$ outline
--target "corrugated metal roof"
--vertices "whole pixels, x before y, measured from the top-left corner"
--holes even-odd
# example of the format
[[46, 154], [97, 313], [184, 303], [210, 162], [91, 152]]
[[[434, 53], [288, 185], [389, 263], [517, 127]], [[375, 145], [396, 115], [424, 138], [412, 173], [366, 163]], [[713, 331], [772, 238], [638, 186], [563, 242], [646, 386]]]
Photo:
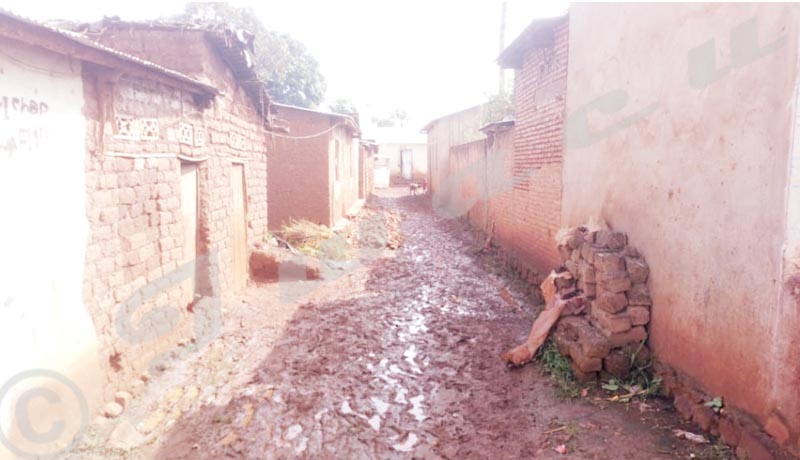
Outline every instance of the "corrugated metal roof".
[[236, 79], [248, 95], [267, 125], [270, 121], [269, 114], [270, 99], [264, 82], [260, 80], [255, 69], [254, 52], [254, 35], [242, 29], [233, 29], [223, 25], [212, 25], [204, 23], [193, 23], [158, 21], [137, 22], [125, 21], [115, 18], [106, 18], [97, 23], [84, 24], [79, 27], [82, 32], [89, 35], [98, 34], [109, 28], [130, 28], [182, 32], [188, 31], [201, 33], [217, 51]]
[[135, 65], [147, 70], [154, 71], [195, 87], [205, 93], [215, 95], [219, 94], [218, 90], [214, 87], [184, 74], [157, 64], [103, 45], [96, 42], [78, 33], [23, 17], [4, 9], [0, 9], [0, 19], [22, 23], [40, 30], [56, 34], [62, 38], [85, 48], [101, 52], [121, 60]]
[[271, 106], [276, 107], [278, 114], [281, 108], [284, 108], [307, 112], [313, 114], [324, 116], [327, 116], [344, 120], [354, 131], [360, 135], [360, 126], [352, 116], [345, 114], [320, 110], [307, 108], [279, 103], [271, 103]]

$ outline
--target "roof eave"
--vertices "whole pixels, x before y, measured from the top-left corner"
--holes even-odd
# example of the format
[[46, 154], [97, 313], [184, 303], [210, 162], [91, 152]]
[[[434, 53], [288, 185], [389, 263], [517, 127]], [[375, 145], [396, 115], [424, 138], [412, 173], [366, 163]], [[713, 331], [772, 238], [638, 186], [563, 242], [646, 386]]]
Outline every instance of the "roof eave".
[[517, 69], [521, 68], [524, 56], [527, 51], [533, 48], [548, 48], [554, 46], [555, 40], [555, 27], [568, 19], [568, 15], [564, 15], [551, 18], [539, 19], [532, 21], [515, 40], [504, 49], [496, 59], [497, 63], [503, 68], [510, 68]]
[[136, 75], [146, 74], [151, 76], [158, 75], [157, 79], [194, 93], [206, 96], [215, 96], [220, 93], [215, 87], [178, 72], [148, 61], [102, 45], [78, 34], [34, 21], [0, 9], [0, 36], [11, 40], [22, 41], [30, 45], [46, 49], [56, 53], [66, 55], [78, 60], [91, 63], [102, 67], [120, 69]]

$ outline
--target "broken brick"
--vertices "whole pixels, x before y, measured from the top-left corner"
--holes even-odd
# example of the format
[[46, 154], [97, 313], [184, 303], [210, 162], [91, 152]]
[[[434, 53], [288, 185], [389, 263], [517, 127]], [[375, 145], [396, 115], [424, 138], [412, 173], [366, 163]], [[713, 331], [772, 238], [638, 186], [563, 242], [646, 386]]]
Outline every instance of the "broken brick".
[[622, 271], [604, 272], [598, 271], [596, 278], [597, 285], [600, 289], [614, 293], [620, 293], [631, 289], [632, 285], [627, 273], [628, 272]]
[[571, 316], [573, 317], [565, 317], [559, 320], [556, 330], [572, 340], [580, 343], [584, 354], [590, 357], [596, 357], [601, 358], [609, 353], [610, 348], [610, 344], [603, 334], [593, 327], [585, 317]]
[[633, 284], [628, 291], [628, 298], [629, 304], [634, 305], [644, 305], [648, 306], [652, 305], [652, 300], [649, 294], [646, 284]]
[[640, 253], [639, 252], [635, 247], [628, 245], [623, 249], [622, 253], [625, 257], [629, 257], [636, 258], [640, 257]]
[[589, 263], [585, 261], [581, 261], [578, 266], [578, 275], [579, 279], [583, 280], [589, 283], [596, 283], [596, 271], [594, 267]]
[[597, 253], [594, 260], [594, 265], [597, 271], [604, 272], [620, 272], [625, 270], [624, 260], [622, 254], [615, 252]]
[[564, 265], [567, 270], [571, 275], [576, 276], [578, 275], [578, 263], [570, 259], [565, 261]]
[[582, 373], [599, 372], [602, 368], [602, 359], [588, 356], [583, 351], [583, 347], [576, 343], [570, 347], [570, 356], [577, 367]]
[[566, 245], [571, 249], [579, 249], [581, 245], [582, 245], [584, 241], [584, 237], [582, 233], [576, 231], [571, 235], [567, 238]]
[[632, 283], [645, 283], [649, 274], [649, 268], [645, 261], [641, 258], [633, 257], [627, 257], [625, 260], [625, 266]]
[[587, 243], [582, 245], [580, 250], [581, 252], [581, 257], [585, 260], [590, 263], [594, 263], [594, 255], [595, 255], [592, 244]]
[[569, 352], [570, 348], [577, 340], [577, 336], [572, 336], [566, 331], [557, 329], [551, 334], [551, 338], [558, 348], [559, 352], [562, 356], [569, 356]]
[[599, 230], [595, 236], [595, 244], [600, 247], [615, 250], [622, 249], [627, 243], [627, 237], [625, 233], [607, 230]]
[[570, 259], [571, 252], [570, 251], [568, 247], [564, 246], [558, 246], [558, 250], [560, 258], [563, 264], [563, 262], [565, 262]]
[[624, 309], [628, 304], [627, 297], [622, 293], [611, 293], [600, 290], [597, 294], [597, 298], [594, 302], [594, 306], [610, 313], [616, 313]]
[[709, 431], [716, 421], [716, 414], [711, 408], [702, 404], [695, 404], [692, 408], [692, 420], [704, 431]]
[[646, 330], [641, 326], [636, 326], [627, 331], [613, 334], [607, 336], [613, 348], [620, 347], [627, 344], [640, 342], [646, 339], [647, 335]]
[[627, 308], [626, 313], [630, 319], [633, 326], [645, 325], [649, 322], [650, 318], [650, 312], [648, 308], [644, 306], [631, 306]]
[[561, 276], [557, 276], [554, 280], [557, 290], [567, 289], [573, 287], [575, 283], [574, 277]]
[[598, 308], [591, 311], [591, 322], [597, 326], [606, 336], [626, 331], [632, 328], [630, 318], [624, 314], [613, 314]]
[[578, 340], [582, 348], [583, 352], [586, 356], [601, 358], [607, 355], [610, 351], [611, 345], [604, 335], [594, 328], [587, 325], [587, 329], [584, 333], [580, 335]]
[[566, 301], [566, 305], [562, 311], [561, 316], [576, 315], [582, 314], [585, 309], [585, 299], [581, 296], [576, 296]]
[[597, 372], [584, 372], [578, 367], [574, 361], [571, 364], [573, 374], [578, 382], [585, 383], [591, 381], [596, 380], [597, 376]]
[[[650, 351], [648, 347], [640, 343], [632, 343], [619, 348], [624, 353], [628, 356], [632, 358], [637, 365], [644, 365], [650, 358]], [[664, 386], [662, 383], [662, 389]]]
[[620, 349], [613, 350], [604, 358], [603, 365], [604, 370], [610, 374], [618, 378], [625, 378], [630, 373], [631, 367], [631, 361], [630, 356], [626, 354]]

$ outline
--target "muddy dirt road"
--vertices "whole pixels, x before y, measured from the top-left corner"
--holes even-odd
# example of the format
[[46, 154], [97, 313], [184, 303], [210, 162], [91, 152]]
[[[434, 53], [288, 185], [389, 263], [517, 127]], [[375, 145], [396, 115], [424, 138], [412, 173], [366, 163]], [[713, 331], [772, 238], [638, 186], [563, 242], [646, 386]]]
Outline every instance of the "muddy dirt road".
[[[426, 197], [379, 197], [378, 203], [402, 212], [405, 244], [362, 266], [342, 271], [338, 278], [311, 285], [315, 290], [294, 301], [287, 301], [286, 288], [276, 284], [249, 289], [241, 304], [227, 307], [222, 336], [200, 352], [154, 377], [121, 418], [96, 423], [79, 447], [65, 458], [189, 459], [384, 458], [455, 459], [659, 459], [688, 458], [691, 447], [673, 437], [669, 431], [681, 423], [668, 411], [641, 412], [636, 404], [626, 406], [593, 398], [563, 400], [537, 364], [509, 371], [500, 358], [503, 351], [525, 339], [534, 313], [530, 307], [516, 309], [500, 297], [499, 288], [509, 283], [472, 255], [479, 243], [460, 222], [441, 219], [430, 212]], [[567, 454], [554, 450], [563, 443]]]

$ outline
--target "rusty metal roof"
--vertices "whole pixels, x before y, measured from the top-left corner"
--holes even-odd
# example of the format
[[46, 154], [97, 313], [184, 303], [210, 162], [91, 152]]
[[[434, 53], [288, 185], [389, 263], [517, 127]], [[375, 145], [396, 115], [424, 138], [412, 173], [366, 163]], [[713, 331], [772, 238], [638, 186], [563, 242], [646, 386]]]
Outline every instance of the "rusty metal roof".
[[[184, 74], [149, 61], [100, 44], [78, 33], [23, 17], [6, 10], [0, 9], [0, 20], [30, 27], [36, 32], [50, 35], [54, 38], [58, 38], [84, 49], [102, 53], [122, 62], [136, 66], [143, 70], [155, 72], [194, 88], [200, 93], [211, 95], [219, 94], [218, 90], [213, 86]], [[93, 62], [89, 56], [72, 56], [78, 59]], [[9, 30], [4, 35], [10, 39], [18, 38]], [[37, 45], [47, 48], [43, 43], [37, 43]], [[105, 61], [100, 65], [108, 65]]]
[[271, 103], [271, 106], [276, 108], [277, 114], [283, 108], [307, 112], [314, 115], [326, 116], [344, 121], [348, 128], [349, 128], [357, 135], [361, 135], [359, 125], [353, 116], [339, 113], [313, 109], [279, 103]]
[[259, 113], [269, 126], [270, 120], [269, 113], [270, 101], [265, 82], [260, 80], [255, 69], [254, 52], [254, 35], [247, 31], [240, 29], [233, 29], [224, 25], [217, 25], [201, 23], [158, 21], [133, 22], [121, 20], [115, 17], [106, 18], [98, 22], [79, 25], [78, 30], [82, 33], [90, 36], [100, 34], [108, 28], [129, 28], [181, 32], [196, 32], [201, 34], [205, 37], [229, 68], [237, 81], [249, 96]]

